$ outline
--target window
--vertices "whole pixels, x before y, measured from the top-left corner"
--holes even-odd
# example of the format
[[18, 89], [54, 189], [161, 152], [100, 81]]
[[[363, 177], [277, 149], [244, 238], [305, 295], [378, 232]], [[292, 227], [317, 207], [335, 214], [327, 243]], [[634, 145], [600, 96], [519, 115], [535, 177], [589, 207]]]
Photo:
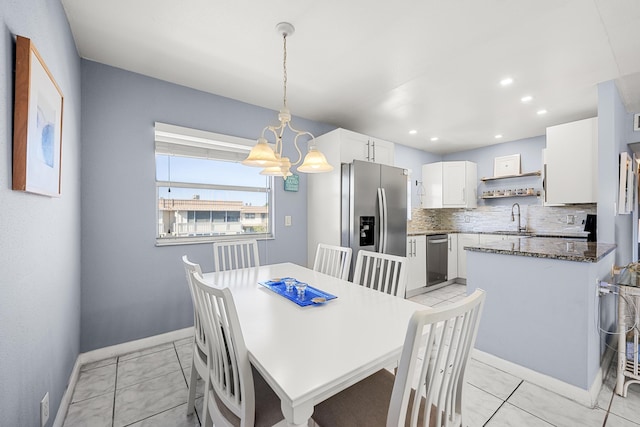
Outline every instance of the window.
[[157, 244], [168, 244], [210, 241], [220, 237], [240, 236], [272, 236], [272, 208], [273, 204], [272, 177], [260, 175], [260, 169], [243, 166], [240, 162], [246, 157], [254, 143], [253, 141], [160, 123], [155, 123], [156, 196], [157, 208], [156, 238]]

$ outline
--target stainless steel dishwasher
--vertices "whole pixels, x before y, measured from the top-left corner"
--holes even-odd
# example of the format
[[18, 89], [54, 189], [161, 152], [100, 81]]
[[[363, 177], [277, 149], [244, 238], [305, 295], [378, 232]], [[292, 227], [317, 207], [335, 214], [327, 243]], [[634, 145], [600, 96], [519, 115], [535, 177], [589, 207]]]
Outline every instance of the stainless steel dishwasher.
[[426, 258], [427, 260], [426, 267], [427, 283], [427, 287], [436, 285], [443, 282], [447, 281], [448, 265], [448, 239], [446, 234], [427, 236]]

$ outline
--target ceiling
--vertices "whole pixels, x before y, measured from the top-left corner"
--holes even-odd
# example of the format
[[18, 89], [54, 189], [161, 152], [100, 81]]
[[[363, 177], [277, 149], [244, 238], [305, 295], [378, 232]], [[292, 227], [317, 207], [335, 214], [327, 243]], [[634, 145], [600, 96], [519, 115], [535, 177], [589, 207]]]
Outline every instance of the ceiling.
[[[435, 153], [450, 153], [544, 134], [548, 126], [597, 115], [597, 83], [615, 79], [628, 111], [640, 112], [640, 2], [636, 0], [405, 0], [383, 1], [357, 0], [278, 0], [260, 1], [238, 0], [62, 0], [79, 53], [84, 58], [274, 110], [282, 108], [282, 37], [274, 28], [281, 21], [291, 22], [297, 30], [287, 39], [288, 105], [293, 115], [323, 122]], [[514, 82], [503, 88], [500, 81], [509, 76]], [[520, 101], [526, 94], [534, 98], [526, 104]], [[544, 116], [536, 112], [546, 108]]]

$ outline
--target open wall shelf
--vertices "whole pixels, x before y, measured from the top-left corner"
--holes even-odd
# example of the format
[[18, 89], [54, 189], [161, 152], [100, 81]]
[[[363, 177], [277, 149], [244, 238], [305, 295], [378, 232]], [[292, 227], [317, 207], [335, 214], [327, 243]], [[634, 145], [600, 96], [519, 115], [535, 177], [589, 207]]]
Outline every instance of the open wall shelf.
[[523, 173], [524, 174], [509, 175], [497, 177], [484, 177], [479, 180], [484, 181], [489, 181], [505, 179], [513, 178], [528, 177], [537, 176], [541, 176], [541, 171], [533, 171], [535, 172]]

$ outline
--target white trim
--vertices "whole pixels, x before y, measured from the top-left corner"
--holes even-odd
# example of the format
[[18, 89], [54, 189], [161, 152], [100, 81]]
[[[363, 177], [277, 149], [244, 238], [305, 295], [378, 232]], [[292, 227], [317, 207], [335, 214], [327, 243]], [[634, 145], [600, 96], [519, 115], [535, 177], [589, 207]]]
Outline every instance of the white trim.
[[76, 360], [65, 391], [61, 400], [53, 425], [53, 427], [63, 427], [67, 412], [72, 398], [73, 392], [79, 376], [81, 364], [79, 356]]
[[183, 329], [177, 330], [162, 334], [98, 349], [84, 353], [79, 354], [74, 365], [68, 384], [55, 417], [53, 427], [62, 427], [65, 419], [80, 372], [81, 366], [87, 364], [112, 357], [119, 356], [136, 351], [193, 336], [194, 332], [193, 327], [189, 327]]
[[611, 349], [607, 349], [603, 358], [601, 366], [589, 390], [584, 389], [564, 382], [552, 377], [518, 365], [477, 349], [473, 349], [472, 358], [501, 370], [538, 386], [574, 401], [586, 407], [593, 408], [596, 406], [599, 393], [614, 353]]

